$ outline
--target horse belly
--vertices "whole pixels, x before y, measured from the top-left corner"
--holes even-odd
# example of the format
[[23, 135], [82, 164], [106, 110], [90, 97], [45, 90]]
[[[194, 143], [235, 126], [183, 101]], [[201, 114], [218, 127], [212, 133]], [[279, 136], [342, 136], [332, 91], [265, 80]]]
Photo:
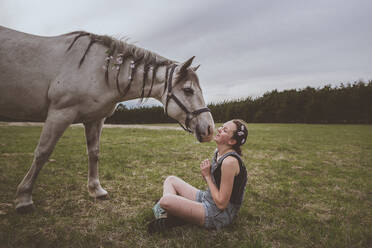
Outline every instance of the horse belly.
[[[0, 80], [0, 116], [4, 116], [9, 118], [22, 120], [33, 121], [44, 121], [46, 118], [48, 108], [47, 91], [41, 87], [33, 87], [31, 82], [27, 82], [23, 83], [19, 81], [12, 84], [4, 84]], [[28, 84], [29, 87], [23, 87]]]
[[4, 116], [10, 118], [33, 121], [43, 121], [45, 120], [48, 108], [48, 97], [47, 95], [49, 84], [48, 80], [43, 73], [41, 69], [29, 64], [23, 66], [17, 61], [6, 59], [5, 60], [3, 55], [0, 59], [0, 116]]

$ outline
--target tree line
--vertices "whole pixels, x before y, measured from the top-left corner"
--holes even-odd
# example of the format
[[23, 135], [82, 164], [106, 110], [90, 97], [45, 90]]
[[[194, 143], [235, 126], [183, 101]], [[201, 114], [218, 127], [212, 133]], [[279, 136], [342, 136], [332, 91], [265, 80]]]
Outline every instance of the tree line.
[[[366, 82], [358, 81], [337, 86], [328, 85], [316, 88], [308, 87], [301, 89], [295, 89], [280, 91], [274, 90], [267, 92], [262, 96], [257, 98], [249, 97], [242, 99], [212, 103], [208, 105], [211, 110], [215, 122], [225, 122], [231, 119], [238, 118], [251, 123], [339, 123], [372, 124], [372, 80]], [[111, 117], [107, 118], [105, 123], [120, 124], [168, 123], [174, 123], [175, 121], [164, 114], [163, 107], [158, 106], [133, 108], [129, 109], [120, 103]], [[17, 121], [10, 118], [0, 117], [0, 121]]]
[[[367, 83], [361, 81], [335, 86], [327, 85], [321, 88], [316, 88], [308, 87], [301, 89], [296, 89], [280, 91], [275, 90], [265, 93], [263, 96], [255, 98], [249, 97], [248, 98], [209, 104], [215, 122], [225, 122], [230, 119], [237, 118], [253, 123], [349, 123], [372, 124], [372, 79]], [[142, 107], [129, 109], [120, 103], [113, 116], [107, 119], [105, 123], [121, 123], [125, 124], [142, 123], [170, 123], [175, 121], [164, 115], [163, 107], [156, 106], [150, 107]]]

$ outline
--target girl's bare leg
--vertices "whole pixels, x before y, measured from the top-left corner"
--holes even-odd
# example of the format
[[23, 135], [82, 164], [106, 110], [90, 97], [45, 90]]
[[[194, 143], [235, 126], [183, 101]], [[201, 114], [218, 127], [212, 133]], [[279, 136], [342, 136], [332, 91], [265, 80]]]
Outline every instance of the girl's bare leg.
[[178, 195], [186, 198], [190, 200], [195, 201], [196, 200], [196, 196], [198, 189], [187, 183], [181, 179], [175, 176], [168, 176], [164, 182], [163, 189], [163, 196], [165, 196], [169, 194], [174, 195]]
[[204, 224], [205, 214], [204, 206], [200, 203], [175, 194], [169, 193], [165, 195], [160, 199], [160, 205], [163, 209], [167, 211], [167, 213], [181, 218], [188, 221], [198, 224], [202, 226]]

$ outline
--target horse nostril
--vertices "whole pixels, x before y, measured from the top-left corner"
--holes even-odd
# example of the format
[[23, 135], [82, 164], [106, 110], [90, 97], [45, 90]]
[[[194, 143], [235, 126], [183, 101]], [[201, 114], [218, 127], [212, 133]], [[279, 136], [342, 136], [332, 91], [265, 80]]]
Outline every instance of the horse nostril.
[[208, 125], [208, 137], [211, 133], [211, 127], [212, 126]]

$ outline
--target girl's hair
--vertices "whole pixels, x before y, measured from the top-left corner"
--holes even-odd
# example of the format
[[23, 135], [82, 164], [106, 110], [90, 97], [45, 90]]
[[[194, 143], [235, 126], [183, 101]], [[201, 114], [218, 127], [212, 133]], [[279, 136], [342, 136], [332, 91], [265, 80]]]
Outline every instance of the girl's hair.
[[236, 142], [233, 146], [233, 148], [241, 157], [242, 155], [242, 154], [240, 146], [244, 144], [246, 142], [248, 134], [248, 130], [244, 121], [239, 119], [234, 119], [232, 120], [237, 127], [233, 134], [233, 138], [237, 141]]

